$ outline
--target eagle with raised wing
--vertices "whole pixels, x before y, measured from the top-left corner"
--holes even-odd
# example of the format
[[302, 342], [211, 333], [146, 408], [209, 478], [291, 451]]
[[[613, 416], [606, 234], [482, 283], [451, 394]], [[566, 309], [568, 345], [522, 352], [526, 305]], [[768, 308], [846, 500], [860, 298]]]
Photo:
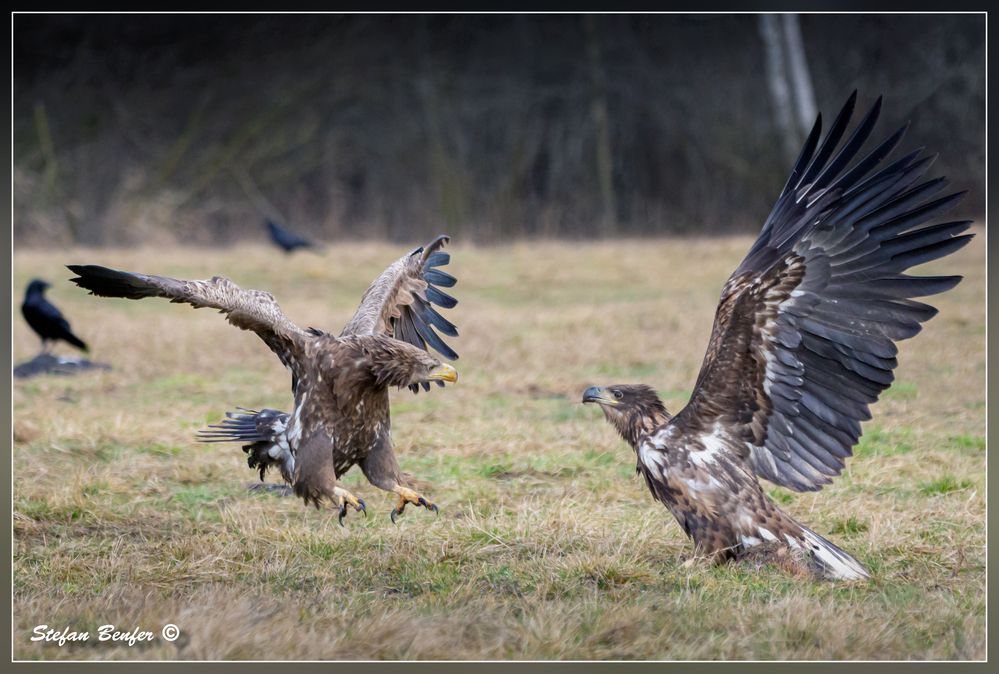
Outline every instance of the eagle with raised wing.
[[911, 298], [941, 293], [956, 286], [961, 276], [911, 276], [903, 273], [907, 268], [946, 256], [968, 243], [970, 221], [924, 224], [953, 207], [964, 193], [935, 196], [946, 184], [943, 178], [919, 181], [934, 159], [916, 150], [879, 169], [905, 132], [905, 126], [857, 160], [882, 108], [880, 97], [837, 151], [855, 106], [855, 91], [820, 144], [821, 115], [810, 133], [787, 182], [753, 246], [723, 288], [705, 358], [688, 404], [672, 417], [651, 387], [628, 385], [587, 388], [582, 402], [600, 404], [606, 417], [636, 452], [638, 469], [656, 500], [665, 505], [694, 543], [698, 554], [720, 561], [767, 549], [804, 562], [807, 569], [825, 578], [852, 580], [870, 576], [861, 563], [778, 508], [762, 490], [758, 477], [795, 491], [818, 490], [841, 472], [861, 434], [861, 422], [871, 418], [869, 407], [893, 381], [898, 341], [915, 335], [937, 309]]
[[246, 441], [249, 467], [258, 469], [262, 480], [268, 467], [275, 466], [297, 495], [318, 508], [324, 498], [337, 505], [341, 524], [349, 506], [366, 514], [365, 502], [340, 485], [339, 478], [357, 463], [370, 483], [399, 497], [391, 516], [393, 521], [409, 503], [437, 512], [436, 505], [409, 487], [397, 463], [390, 436], [389, 387], [408, 387], [415, 391], [458, 380], [455, 369], [429, 352], [428, 346], [450, 361], [459, 357], [437, 333], [457, 337], [457, 329], [433, 307], [453, 308], [458, 301], [439, 288], [453, 286], [457, 279], [438, 268], [449, 263], [450, 255], [440, 249], [450, 240], [445, 235], [415, 250], [390, 265], [365, 291], [360, 306], [338, 337], [313, 328], [302, 330], [284, 315], [271, 293], [242, 289], [225, 277], [191, 281], [119, 271], [93, 265], [68, 267], [78, 276], [71, 281], [99, 296], [138, 299], [161, 296], [174, 302], [218, 309], [234, 326], [255, 332], [291, 372], [294, 407], [290, 414], [274, 410], [232, 412], [226, 421], [201, 436], [205, 440]]

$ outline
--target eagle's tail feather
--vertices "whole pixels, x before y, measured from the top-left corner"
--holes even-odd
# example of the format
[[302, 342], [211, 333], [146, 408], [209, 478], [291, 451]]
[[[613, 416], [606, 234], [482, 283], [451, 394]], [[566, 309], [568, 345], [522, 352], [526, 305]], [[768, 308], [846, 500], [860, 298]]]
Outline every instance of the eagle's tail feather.
[[788, 541], [792, 547], [796, 547], [810, 554], [820, 575], [831, 580], [862, 580], [870, 578], [869, 572], [859, 561], [828, 540], [806, 527], [796, 523], [800, 529], [799, 538], [788, 536]]
[[198, 440], [202, 442], [245, 442], [242, 448], [247, 454], [247, 463], [251, 469], [258, 469], [262, 481], [268, 468], [274, 466], [278, 468], [286, 482], [291, 483], [295, 465], [295, 459], [290, 447], [287, 431], [289, 415], [285, 412], [269, 409], [258, 411], [239, 408], [239, 412], [227, 412], [226, 417], [218, 424], [210, 425], [209, 429], [198, 431]]

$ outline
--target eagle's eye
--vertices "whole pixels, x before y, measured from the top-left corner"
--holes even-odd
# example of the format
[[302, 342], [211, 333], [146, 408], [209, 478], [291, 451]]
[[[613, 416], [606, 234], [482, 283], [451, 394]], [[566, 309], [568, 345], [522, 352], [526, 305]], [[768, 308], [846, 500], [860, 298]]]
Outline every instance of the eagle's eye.
[[619, 400], [623, 398], [623, 393], [619, 390], [613, 390], [613, 394], [615, 398]]

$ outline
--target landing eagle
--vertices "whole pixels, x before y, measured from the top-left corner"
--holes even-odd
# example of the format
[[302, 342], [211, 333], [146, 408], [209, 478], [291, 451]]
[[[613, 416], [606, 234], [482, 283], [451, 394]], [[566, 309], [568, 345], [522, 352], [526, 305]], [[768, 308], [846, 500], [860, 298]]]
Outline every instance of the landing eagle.
[[90, 265], [68, 267], [78, 276], [70, 280], [97, 296], [136, 299], [161, 296], [174, 302], [218, 309], [234, 326], [255, 332], [291, 372], [294, 407], [290, 414], [274, 410], [229, 414], [229, 419], [201, 436], [208, 441], [246, 440], [249, 467], [258, 469], [262, 480], [268, 467], [275, 466], [297, 495], [318, 508], [323, 498], [337, 504], [341, 524], [349, 506], [366, 514], [365, 502], [340, 485], [339, 478], [357, 463], [370, 483], [399, 497], [391, 517], [393, 522], [409, 503], [437, 512], [437, 506], [409, 487], [399, 468], [390, 438], [389, 387], [430, 388], [430, 383], [456, 382], [456, 369], [429, 353], [428, 345], [450, 361], [459, 357], [436, 332], [457, 337], [457, 329], [433, 307], [452, 308], [458, 301], [439, 288], [453, 286], [457, 279], [440, 269], [451, 257], [440, 249], [450, 240], [443, 236], [395, 261], [366, 289], [359, 307], [338, 337], [313, 328], [304, 330], [288, 320], [270, 293], [242, 289], [224, 276], [196, 282], [121, 271]]
[[818, 490], [841, 472], [861, 434], [861, 422], [871, 418], [869, 407], [891, 383], [897, 362], [896, 341], [913, 337], [938, 310], [911, 298], [943, 293], [959, 283], [961, 276], [908, 276], [907, 268], [946, 256], [968, 243], [970, 220], [923, 225], [953, 207], [964, 193], [933, 198], [946, 184], [943, 177], [919, 182], [933, 160], [916, 150], [877, 170], [902, 137], [905, 126], [854, 162], [872, 131], [882, 106], [880, 97], [837, 152], [857, 100], [854, 91], [822, 142], [820, 115], [755, 243], [723, 288], [705, 358], [688, 404], [672, 417], [652, 388], [635, 384], [587, 388], [582, 402], [600, 404], [605, 416], [637, 454], [637, 468], [654, 497], [668, 508], [701, 555], [720, 561], [767, 549], [804, 562], [806, 568], [825, 578], [853, 580], [870, 576], [861, 563], [778, 508], [762, 490], [758, 477], [795, 491]]

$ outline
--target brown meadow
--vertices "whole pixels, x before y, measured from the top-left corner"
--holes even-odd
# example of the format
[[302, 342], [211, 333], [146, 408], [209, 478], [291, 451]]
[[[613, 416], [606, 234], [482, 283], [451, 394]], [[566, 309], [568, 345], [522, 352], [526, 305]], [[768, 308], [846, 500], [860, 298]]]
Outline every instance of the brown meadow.
[[[657, 386], [672, 412], [683, 406], [700, 366], [721, 284], [752, 242], [748, 236], [573, 244], [525, 243], [491, 248], [451, 247], [459, 305], [446, 316], [458, 325], [459, 383], [427, 394], [393, 393], [394, 439], [403, 469], [424, 481], [441, 515], [409, 509], [394, 527], [388, 520], [393, 501], [351, 470], [344, 482], [368, 503], [368, 518], [351, 513], [340, 528], [334, 510], [307, 509], [296, 499], [246, 489], [256, 479], [238, 445], [199, 445], [193, 433], [235, 407], [290, 409], [290, 380], [279, 362], [254, 335], [237, 331], [216, 314], [154, 300], [136, 301], [97, 299], [66, 283], [68, 263], [91, 263], [186, 278], [225, 274], [242, 286], [269, 290], [298, 324], [339, 332], [370, 280], [407, 247], [381, 244], [333, 244], [325, 253], [284, 256], [268, 248], [17, 251], [14, 260], [15, 308], [29, 279], [38, 275], [55, 284], [49, 296], [112, 372], [13, 381], [14, 658], [43, 659], [980, 659], [985, 657], [985, 231], [969, 246], [923, 271], [966, 275], [956, 290], [928, 300], [941, 310], [919, 336], [902, 343], [896, 382], [877, 405], [844, 475], [817, 494], [770, 489], [783, 508], [860, 559], [874, 574], [867, 585], [804, 581], [771, 568], [680, 566], [692, 551], [680, 529], [634, 474], [634, 458], [597, 411], [578, 404], [581, 392], [591, 384], [642, 382]], [[91, 642], [58, 646], [29, 641], [33, 628], [41, 623], [94, 633], [104, 623], [152, 630], [157, 638], [132, 647]], [[17, 313], [14, 322], [14, 362], [36, 354], [39, 342]], [[171, 644], [158, 637], [165, 623], [178, 624], [182, 637]]]

